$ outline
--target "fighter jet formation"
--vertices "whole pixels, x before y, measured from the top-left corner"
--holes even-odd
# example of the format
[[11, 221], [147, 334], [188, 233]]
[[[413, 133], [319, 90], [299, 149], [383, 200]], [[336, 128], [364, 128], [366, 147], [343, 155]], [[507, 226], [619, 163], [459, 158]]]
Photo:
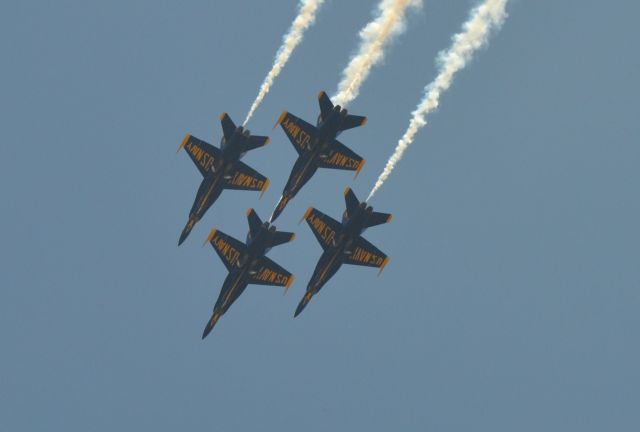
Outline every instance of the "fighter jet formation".
[[[224, 280], [211, 316], [207, 322], [202, 335], [203, 340], [211, 332], [220, 318], [245, 290], [249, 284], [280, 286], [288, 290], [294, 279], [294, 275], [265, 256], [271, 248], [292, 241], [295, 237], [295, 233], [278, 231], [272, 223], [285, 209], [288, 203], [310, 179], [318, 168], [332, 168], [360, 172], [365, 160], [336, 139], [342, 131], [365, 125], [366, 117], [348, 114], [346, 109], [333, 104], [325, 92], [321, 91], [318, 96], [320, 112], [315, 126], [287, 112], [282, 113], [275, 126], [280, 125], [298, 153], [298, 158], [293, 167], [280, 199], [269, 221], [263, 222], [253, 208], [246, 213], [250, 229], [244, 243], [214, 228], [205, 242], [211, 245], [227, 268], [228, 274]], [[177, 244], [183, 244], [195, 225], [215, 202], [224, 189], [265, 191], [270, 180], [239, 160], [249, 151], [266, 145], [270, 139], [265, 136], [252, 136], [245, 127], [235, 125], [227, 113], [220, 115], [223, 134], [219, 148], [188, 134], [178, 149], [184, 149], [203, 176], [187, 221]], [[341, 223], [313, 208], [307, 211], [304, 217], [324, 250], [308, 285], [307, 290], [294, 315], [298, 315], [311, 299], [337, 271], [343, 263], [375, 267], [382, 270], [389, 260], [387, 256], [361, 237], [362, 232], [369, 227], [391, 221], [391, 215], [374, 212], [366, 202], [359, 202], [352, 190], [348, 187], [344, 194], [347, 208]]]
[[[418, 10], [422, 1], [394, 1], [380, 0], [375, 16], [360, 32], [360, 46], [345, 68], [333, 103], [323, 90], [318, 95], [320, 110], [315, 126], [286, 111], [281, 114], [274, 127], [280, 126], [298, 154], [280, 198], [267, 222], [263, 222], [252, 208], [248, 211], [249, 229], [246, 244], [214, 228], [207, 239], [224, 263], [228, 271], [212, 313], [202, 335], [203, 339], [210, 333], [220, 318], [250, 284], [273, 285], [289, 288], [294, 278], [292, 274], [265, 256], [271, 247], [294, 240], [294, 233], [277, 231], [272, 224], [320, 167], [360, 172], [366, 160], [336, 139], [342, 131], [365, 125], [367, 117], [348, 114], [344, 106], [355, 99], [373, 66], [381, 62], [392, 38], [402, 33], [405, 26], [405, 13], [411, 9]], [[506, 0], [484, 0], [471, 10], [469, 18], [452, 38], [452, 46], [438, 54], [438, 73], [435, 79], [424, 88], [424, 94], [416, 109], [412, 111], [409, 125], [365, 201], [360, 202], [349, 187], [345, 192], [346, 209], [340, 222], [312, 207], [303, 216], [323, 249], [303, 296], [294, 313], [294, 318], [303, 311], [311, 300], [329, 281], [344, 263], [378, 268], [381, 273], [389, 261], [387, 255], [363, 238], [362, 234], [367, 228], [390, 222], [392, 215], [373, 211], [368, 202], [387, 179], [420, 129], [427, 125], [427, 116], [438, 107], [441, 95], [450, 88], [455, 74], [467, 65], [477, 50], [486, 44], [490, 34], [501, 26], [506, 16]], [[184, 148], [203, 177], [178, 244], [182, 244], [193, 229], [225, 189], [265, 191], [270, 183], [266, 177], [240, 161], [244, 154], [269, 143], [267, 136], [253, 136], [244, 128], [264, 98], [301, 40], [304, 32], [315, 21], [315, 15], [323, 0], [301, 0], [297, 15], [277, 52], [273, 65], [265, 78], [242, 126], [236, 126], [226, 113], [220, 117], [223, 131], [220, 149], [191, 135], [186, 136], [179, 149]]]

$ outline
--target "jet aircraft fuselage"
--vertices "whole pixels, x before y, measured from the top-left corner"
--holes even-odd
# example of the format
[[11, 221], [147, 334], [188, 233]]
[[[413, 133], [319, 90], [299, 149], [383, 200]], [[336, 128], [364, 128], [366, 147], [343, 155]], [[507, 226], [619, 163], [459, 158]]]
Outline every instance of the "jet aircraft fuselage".
[[308, 209], [303, 218], [308, 223], [324, 250], [317, 264], [313, 274], [308, 284], [306, 293], [295, 312], [295, 317], [304, 309], [310, 300], [327, 282], [339, 269], [344, 263], [376, 267], [382, 270], [388, 261], [387, 256], [363, 238], [362, 235], [367, 228], [384, 223], [388, 223], [392, 219], [390, 214], [374, 212], [372, 208], [365, 202], [359, 203], [350, 188], [346, 188], [345, 195], [347, 207], [343, 215], [341, 223], [313, 208]]
[[247, 214], [249, 221], [250, 229], [245, 244], [217, 230], [213, 230], [207, 239], [223, 261], [229, 272], [224, 282], [213, 310], [213, 314], [206, 326], [202, 338], [206, 337], [213, 328], [218, 320], [244, 291], [249, 284], [256, 284], [282, 286], [288, 288], [293, 280], [293, 275], [265, 256], [272, 247], [291, 241], [296, 237], [293, 233], [281, 232], [267, 222], [262, 223], [254, 210], [250, 209]]
[[270, 220], [274, 221], [282, 212], [288, 203], [311, 178], [318, 168], [329, 168], [355, 171], [359, 172], [364, 164], [364, 160], [337, 140], [336, 137], [344, 130], [360, 126], [366, 124], [366, 117], [349, 115], [347, 110], [332, 104], [325, 92], [320, 92], [318, 98], [321, 111], [314, 126], [285, 111], [275, 124], [281, 126], [296, 149], [299, 155], [283, 190], [283, 194], [272, 215]]
[[219, 197], [224, 189], [265, 190], [268, 185], [268, 179], [240, 161], [247, 151], [268, 144], [269, 137], [251, 136], [249, 131], [241, 126], [236, 127], [227, 114], [222, 114], [221, 119], [224, 133], [221, 142], [220, 149], [190, 135], [186, 136], [180, 148], [186, 148], [189, 155], [200, 170], [203, 177], [190, 212], [188, 221], [179, 239], [179, 245], [183, 242], [189, 234], [194, 226]]

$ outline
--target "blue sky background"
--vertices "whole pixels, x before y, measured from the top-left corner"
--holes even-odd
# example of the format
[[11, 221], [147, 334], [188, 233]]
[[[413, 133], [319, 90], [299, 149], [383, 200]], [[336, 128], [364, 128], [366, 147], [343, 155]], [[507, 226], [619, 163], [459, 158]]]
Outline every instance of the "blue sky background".
[[205, 341], [199, 340], [226, 273], [222, 262], [202, 242], [213, 226], [241, 239], [246, 233], [245, 209], [253, 207], [266, 219], [279, 197], [296, 155], [281, 130], [270, 129], [284, 108], [308, 120], [317, 118], [316, 93], [325, 88], [331, 95], [376, 1], [328, 1], [249, 126], [254, 133], [271, 135], [271, 145], [247, 155], [244, 161], [272, 179], [263, 200], [252, 192], [225, 192], [180, 249], [176, 245], [201, 177], [186, 155], [175, 151], [186, 132], [218, 144], [221, 133], [217, 117], [224, 110], [241, 123], [295, 13], [296, 0], [211, 2], [127, 1], [63, 1], [5, 2], [0, 6], [0, 195], [4, 204], [0, 232], [0, 431], [241, 430], [635, 431], [640, 429], [640, 290], [640, 203], [637, 18], [640, 6], [630, 1], [590, 2], [511, 1], [506, 26], [460, 75], [393, 175], [371, 202], [377, 210], [394, 213], [392, 224], [370, 230], [364, 236], [392, 258], [380, 279], [373, 269], [345, 266], [295, 321], [292, 316], [321, 251], [307, 226], [296, 224], [309, 205], [338, 218], [343, 209], [342, 191], [348, 184], [364, 199], [406, 126], [424, 86], [436, 75], [435, 57], [466, 18], [472, 1], [429, 0], [363, 87], [349, 111], [370, 117], [367, 126], [341, 135], [341, 140], [368, 160], [356, 181], [349, 173], [321, 170], [278, 219], [278, 228], [297, 232], [297, 241], [273, 250], [269, 256], [298, 276], [287, 297], [272, 287], [250, 286]]

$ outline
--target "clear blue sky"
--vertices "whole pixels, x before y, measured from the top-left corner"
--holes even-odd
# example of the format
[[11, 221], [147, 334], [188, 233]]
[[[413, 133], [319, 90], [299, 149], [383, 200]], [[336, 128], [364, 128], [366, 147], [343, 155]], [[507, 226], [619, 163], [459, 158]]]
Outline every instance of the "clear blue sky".
[[223, 263], [202, 242], [213, 226], [241, 239], [246, 233], [245, 209], [253, 207], [266, 218], [279, 196], [296, 154], [282, 132], [270, 128], [284, 108], [310, 121], [317, 116], [316, 93], [325, 88], [331, 95], [376, 1], [328, 1], [249, 126], [253, 133], [271, 135], [271, 145], [248, 155], [245, 161], [272, 179], [263, 200], [252, 192], [225, 192], [180, 249], [176, 245], [201, 177], [186, 155], [175, 151], [186, 132], [219, 144], [218, 114], [225, 111], [241, 123], [295, 13], [296, 0], [258, 1], [3, 2], [0, 8], [0, 192], [3, 202], [0, 235], [0, 431], [216, 430], [521, 431], [640, 431], [640, 262], [639, 143], [637, 18], [640, 6], [632, 1], [570, 2], [512, 1], [506, 26], [459, 76], [393, 176], [371, 203], [377, 210], [394, 213], [392, 224], [370, 230], [364, 235], [392, 258], [380, 279], [374, 269], [345, 266], [295, 321], [292, 316], [321, 250], [307, 226], [296, 224], [309, 205], [336, 217], [343, 211], [342, 190], [348, 185], [364, 198], [404, 129], [425, 85], [435, 76], [434, 58], [465, 19], [472, 1], [428, 0], [349, 109], [370, 118], [366, 127], [344, 133], [340, 139], [368, 160], [355, 182], [349, 173], [320, 171], [277, 220], [279, 229], [297, 231], [297, 241], [273, 250], [269, 256], [298, 276], [287, 297], [272, 287], [250, 286], [204, 342], [199, 339], [225, 275]]

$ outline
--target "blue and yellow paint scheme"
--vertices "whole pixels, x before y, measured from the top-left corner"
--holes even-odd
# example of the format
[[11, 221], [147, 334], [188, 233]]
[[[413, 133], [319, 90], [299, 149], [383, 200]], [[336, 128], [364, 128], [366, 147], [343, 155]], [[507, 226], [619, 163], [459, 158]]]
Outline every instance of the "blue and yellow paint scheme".
[[203, 178], [190, 211], [188, 221], [180, 236], [178, 244], [182, 244], [195, 225], [218, 198], [224, 189], [259, 191], [263, 194], [269, 184], [268, 179], [264, 176], [240, 161], [245, 153], [268, 144], [269, 138], [265, 136], [252, 136], [249, 131], [240, 126], [237, 128], [227, 113], [223, 113], [220, 117], [223, 133], [220, 148], [214, 146], [189, 134], [185, 136], [177, 151], [184, 149], [200, 172]]
[[363, 168], [365, 160], [336, 139], [342, 131], [366, 124], [366, 117], [351, 115], [338, 105], [334, 106], [325, 92], [321, 91], [318, 96], [320, 111], [316, 127], [288, 112], [283, 112], [277, 121], [274, 127], [280, 125], [297, 152], [298, 156], [285, 186], [281, 197], [270, 219], [274, 222], [289, 202], [311, 178], [318, 168], [327, 168], [354, 171], [358, 174]]
[[362, 233], [370, 227], [390, 222], [392, 218], [391, 214], [375, 212], [366, 202], [359, 202], [352, 189], [348, 188], [344, 192], [346, 207], [341, 223], [314, 208], [308, 208], [301, 221], [306, 221], [324, 251], [319, 260], [307, 287], [306, 292], [295, 312], [294, 316], [298, 316], [310, 301], [339, 269], [344, 264], [348, 264], [380, 268], [379, 275], [389, 261], [389, 257], [362, 237]]
[[205, 242], [210, 244], [223, 262], [228, 272], [210, 318], [206, 325], [202, 335], [203, 339], [209, 334], [219, 319], [244, 291], [249, 284], [267, 285], [284, 287], [286, 292], [294, 280], [294, 276], [282, 267], [265, 256], [271, 248], [291, 241], [295, 239], [295, 233], [277, 231], [275, 227], [267, 222], [262, 222], [254, 209], [248, 209], [247, 216], [249, 227], [246, 244], [216, 229], [212, 230]]

